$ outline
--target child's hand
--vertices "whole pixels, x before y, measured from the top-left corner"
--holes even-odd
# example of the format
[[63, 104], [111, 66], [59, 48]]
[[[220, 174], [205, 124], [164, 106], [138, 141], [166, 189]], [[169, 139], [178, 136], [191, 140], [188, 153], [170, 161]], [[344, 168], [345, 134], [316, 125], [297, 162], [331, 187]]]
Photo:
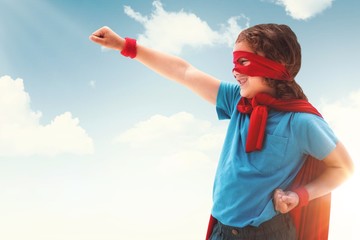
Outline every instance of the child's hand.
[[273, 196], [274, 206], [275, 210], [280, 212], [281, 213], [286, 213], [290, 211], [297, 206], [299, 202], [299, 198], [297, 194], [295, 192], [287, 191], [285, 192], [281, 189], [276, 189]]
[[105, 26], [95, 31], [89, 38], [91, 40], [96, 43], [101, 45], [104, 47], [110, 48], [121, 51], [123, 47], [125, 40], [118, 35], [108, 27]]

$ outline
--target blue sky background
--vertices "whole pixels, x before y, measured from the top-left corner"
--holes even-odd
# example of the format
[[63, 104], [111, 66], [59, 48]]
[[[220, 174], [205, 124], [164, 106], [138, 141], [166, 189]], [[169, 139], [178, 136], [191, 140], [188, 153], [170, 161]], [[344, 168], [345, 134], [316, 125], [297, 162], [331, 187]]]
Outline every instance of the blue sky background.
[[[356, 164], [360, 156], [356, 138], [360, 133], [360, 101], [359, 44], [360, 30], [359, 3], [355, 1], [324, 0], [312, 1], [279, 0], [201, 1], [79, 0], [0, 0], [0, 227], [0, 238], [8, 240], [56, 240], [171, 239], [191, 240], [204, 238], [211, 206], [212, 182], [227, 123], [218, 121], [213, 107], [187, 90], [158, 76], [135, 61], [123, 57], [117, 52], [101, 48], [88, 40], [88, 36], [97, 29], [106, 25], [121, 35], [137, 38], [144, 44], [178, 55], [204, 71], [224, 81], [232, 81], [232, 43], [240, 30], [248, 26], [270, 22], [287, 24], [295, 31], [302, 46], [303, 59], [302, 68], [297, 78], [310, 100], [322, 113], [348, 148]], [[334, 193], [330, 239], [355, 239], [356, 228], [360, 227], [357, 189], [355, 182], [359, 179], [357, 171], [354, 177]]]

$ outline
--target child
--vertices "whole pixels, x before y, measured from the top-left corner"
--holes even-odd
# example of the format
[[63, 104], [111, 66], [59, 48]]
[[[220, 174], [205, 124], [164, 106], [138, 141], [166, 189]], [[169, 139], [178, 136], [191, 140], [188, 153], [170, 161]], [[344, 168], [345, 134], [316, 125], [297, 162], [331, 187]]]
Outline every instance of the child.
[[[223, 239], [272, 240], [294, 240], [299, 238], [303, 240], [320, 239], [320, 237], [305, 237], [297, 232], [289, 212], [307, 205], [309, 201], [325, 196], [349, 177], [353, 170], [353, 163], [342, 143], [337, 138], [318, 112], [308, 101], [301, 88], [294, 79], [300, 69], [301, 61], [301, 48], [293, 31], [287, 25], [269, 24], [261, 24], [246, 29], [240, 33], [234, 47], [234, 65], [233, 74], [238, 84], [221, 81], [199, 70], [180, 58], [156, 51], [141, 45], [137, 45], [134, 39], [122, 38], [107, 27], [100, 28], [90, 36], [91, 40], [103, 46], [121, 51], [124, 56], [134, 58], [152, 70], [191, 89], [195, 93], [216, 106], [219, 119], [230, 119], [228, 130], [215, 177], [213, 193], [213, 204], [210, 228], [207, 238], [213, 240]], [[319, 177], [313, 179], [307, 184], [294, 187], [294, 182], [298, 174], [308, 156], [312, 156], [319, 160], [313, 161], [325, 166]], [[303, 170], [302, 176], [310, 175], [309, 170]], [[326, 230], [321, 239], [327, 239]]]

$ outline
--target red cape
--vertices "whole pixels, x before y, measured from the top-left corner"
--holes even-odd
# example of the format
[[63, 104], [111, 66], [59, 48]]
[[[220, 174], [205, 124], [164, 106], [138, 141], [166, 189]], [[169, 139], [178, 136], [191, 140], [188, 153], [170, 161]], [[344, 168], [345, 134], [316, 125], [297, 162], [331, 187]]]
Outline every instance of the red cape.
[[[297, 230], [297, 240], [328, 240], [328, 235], [330, 218], [331, 196], [331, 192], [329, 194], [311, 201], [309, 203], [306, 207], [293, 209], [290, 213], [293, 219], [295, 226]], [[293, 189], [304, 185], [318, 177], [325, 169], [325, 164], [321, 161], [309, 156], [304, 165], [298, 174], [291, 187]]]

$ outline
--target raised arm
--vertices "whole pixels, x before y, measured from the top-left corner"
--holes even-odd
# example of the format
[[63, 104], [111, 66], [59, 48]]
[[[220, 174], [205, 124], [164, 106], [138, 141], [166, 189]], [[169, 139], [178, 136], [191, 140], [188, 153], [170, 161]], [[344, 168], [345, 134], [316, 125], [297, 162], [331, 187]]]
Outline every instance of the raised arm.
[[[200, 96], [215, 105], [218, 89], [220, 84], [219, 80], [197, 69], [187, 62], [178, 57], [163, 53], [141, 45], [137, 43], [137, 54], [135, 59], [154, 71], [168, 79], [179, 83], [187, 87]], [[93, 33], [89, 38], [93, 41], [105, 47], [120, 51], [123, 49], [126, 40], [118, 35], [108, 27], [102, 27]]]

